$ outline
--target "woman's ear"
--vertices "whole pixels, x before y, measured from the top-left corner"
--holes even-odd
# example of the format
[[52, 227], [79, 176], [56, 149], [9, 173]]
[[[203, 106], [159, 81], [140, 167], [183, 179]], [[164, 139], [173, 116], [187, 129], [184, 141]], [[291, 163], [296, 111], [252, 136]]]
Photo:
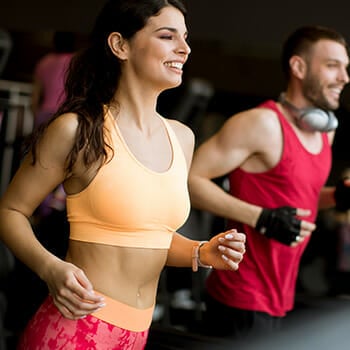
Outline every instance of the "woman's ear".
[[295, 55], [291, 57], [289, 62], [290, 66], [291, 74], [300, 79], [303, 79], [306, 73], [306, 71], [307, 69], [305, 60], [300, 56]]
[[120, 33], [116, 32], [113, 32], [109, 34], [108, 39], [108, 44], [113, 54], [121, 60], [126, 60], [128, 57], [128, 48], [126, 40], [124, 39]]

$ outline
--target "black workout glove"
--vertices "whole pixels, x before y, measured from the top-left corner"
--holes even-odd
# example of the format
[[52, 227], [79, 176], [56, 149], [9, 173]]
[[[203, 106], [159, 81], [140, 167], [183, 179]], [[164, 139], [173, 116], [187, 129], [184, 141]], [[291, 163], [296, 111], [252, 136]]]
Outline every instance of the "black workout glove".
[[336, 204], [336, 209], [340, 211], [346, 211], [350, 209], [350, 187], [346, 185], [345, 186], [344, 180], [348, 180], [349, 178], [350, 177], [346, 177], [340, 180], [339, 180], [337, 184], [335, 189], [334, 196]]
[[274, 209], [270, 209], [264, 208], [258, 219], [256, 226], [256, 230], [265, 235], [266, 237], [274, 239], [280, 242], [289, 246], [293, 243], [298, 241], [299, 235], [300, 234], [301, 220], [296, 219], [296, 208], [286, 206]]

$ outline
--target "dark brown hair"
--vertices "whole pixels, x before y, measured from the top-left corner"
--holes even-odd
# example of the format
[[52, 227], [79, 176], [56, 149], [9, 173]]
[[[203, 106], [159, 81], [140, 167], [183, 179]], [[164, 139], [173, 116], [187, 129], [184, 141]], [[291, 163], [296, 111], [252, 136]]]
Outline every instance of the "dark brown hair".
[[316, 26], [305, 26], [301, 27], [296, 30], [288, 37], [283, 46], [281, 59], [282, 67], [284, 73], [287, 79], [290, 77], [290, 70], [289, 61], [292, 56], [297, 55], [307, 54], [314, 44], [320, 40], [329, 40], [337, 42], [342, 45], [347, 49], [348, 49], [346, 41], [344, 37], [338, 32], [331, 28], [320, 26], [314, 25]]
[[108, 0], [97, 17], [90, 39], [89, 44], [83, 51], [77, 53], [72, 60], [67, 73], [65, 86], [66, 96], [65, 100], [48, 124], [38, 129], [34, 136], [31, 146], [34, 164], [37, 159], [37, 148], [46, 126], [63, 113], [72, 112], [78, 114], [78, 126], [74, 145], [66, 161], [66, 171], [70, 173], [79, 153], [85, 146], [83, 157], [84, 165], [89, 166], [102, 158], [105, 162], [107, 158], [107, 146], [104, 136], [104, 107], [109, 105], [118, 87], [121, 72], [119, 60], [112, 54], [107, 42], [108, 37], [111, 32], [119, 32], [125, 39], [129, 39], [145, 26], [149, 18], [158, 14], [163, 7], [172, 6], [176, 8], [186, 15], [186, 11], [182, 2], [178, 0]]

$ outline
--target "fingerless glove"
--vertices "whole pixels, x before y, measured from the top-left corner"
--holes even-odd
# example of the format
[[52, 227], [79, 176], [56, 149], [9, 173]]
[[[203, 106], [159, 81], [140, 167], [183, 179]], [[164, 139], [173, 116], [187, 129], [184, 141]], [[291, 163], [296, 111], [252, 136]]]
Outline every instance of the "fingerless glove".
[[270, 209], [264, 208], [258, 219], [256, 226], [256, 230], [263, 234], [267, 237], [278, 241], [284, 244], [289, 245], [296, 241], [300, 234], [301, 220], [296, 219], [296, 208], [286, 206], [278, 208]]

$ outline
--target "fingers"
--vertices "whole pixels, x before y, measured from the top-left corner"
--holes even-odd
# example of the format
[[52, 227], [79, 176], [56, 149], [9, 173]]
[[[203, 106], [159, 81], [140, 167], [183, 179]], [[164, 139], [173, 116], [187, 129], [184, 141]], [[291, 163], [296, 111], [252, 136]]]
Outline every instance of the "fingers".
[[308, 236], [309, 235], [316, 229], [316, 225], [313, 223], [312, 223], [305, 221], [301, 221], [300, 231], [300, 235], [304, 236]]
[[74, 283], [71, 285], [71, 289], [73, 293], [74, 293], [81, 299], [92, 304], [97, 303], [99, 303], [103, 301], [102, 297], [94, 293], [93, 288], [90, 282], [82, 270], [78, 270], [74, 275], [78, 283]]
[[[315, 230], [316, 226], [315, 224], [307, 221], [301, 220], [300, 223], [299, 234], [295, 237], [295, 241], [290, 245], [293, 247], [303, 242], [306, 238], [310, 236], [311, 233]], [[297, 208], [296, 213], [297, 216], [302, 217], [307, 217], [311, 215], [311, 210], [307, 209]]]
[[[55, 304], [60, 311], [64, 317], [71, 319], [77, 319], [85, 317], [87, 315], [92, 313], [105, 306], [106, 305], [102, 302], [98, 304], [92, 304], [81, 300], [75, 296], [71, 295], [64, 295], [56, 294], [54, 301]], [[62, 293], [65, 294], [67, 293]]]
[[79, 298], [76, 294], [72, 293], [70, 289], [63, 289], [57, 293], [53, 296], [54, 302], [63, 315], [64, 316], [71, 319], [76, 319], [81, 318], [96, 311], [105, 306], [105, 302], [101, 299], [97, 302], [92, 303], [85, 300]]
[[312, 232], [316, 229], [316, 225], [312, 223], [305, 221], [301, 221], [300, 230], [298, 241], [298, 242], [302, 242], [306, 237], [310, 236]]
[[220, 245], [218, 245], [218, 250], [222, 253], [221, 256], [228, 268], [235, 271], [239, 268], [239, 264], [242, 260], [245, 252], [245, 243], [246, 237], [244, 233], [239, 233], [235, 230], [230, 230], [225, 232], [223, 236], [218, 238]]
[[241, 251], [243, 249], [245, 250], [246, 235], [244, 233], [240, 233], [233, 229], [233, 230], [226, 231], [224, 236], [219, 238], [219, 242], [226, 245], [230, 246], [230, 247]]
[[221, 245], [217, 247], [224, 255], [227, 258], [236, 263], [240, 263], [242, 261], [244, 253], [243, 251], [238, 251]]
[[222, 258], [228, 266], [229, 268], [230, 269], [234, 271], [238, 270], [239, 266], [239, 263], [232, 260], [227, 257], [226, 255], [222, 255]]
[[298, 234], [295, 238], [295, 241], [290, 244], [291, 247], [294, 247], [300, 244], [305, 240], [306, 236], [302, 236], [301, 233], [299, 236]]
[[[219, 237], [225, 239], [223, 240], [232, 241], [239, 241], [245, 243], [246, 239], [246, 235], [244, 233], [240, 233], [236, 231], [238, 230], [232, 229], [223, 233], [221, 237]], [[221, 240], [222, 242], [224, 241], [222, 240]]]
[[241, 241], [229, 241], [224, 238], [219, 238], [218, 241], [222, 244], [218, 246], [218, 250], [220, 246], [225, 246], [227, 247], [232, 249], [230, 250], [234, 250], [238, 252], [243, 253], [245, 252], [245, 243]]
[[296, 215], [302, 217], [306, 217], [311, 215], [311, 210], [307, 209], [297, 208], [296, 213]]
[[296, 236], [295, 240], [296, 241], [291, 244], [292, 247], [297, 246], [297, 245], [303, 243], [306, 238], [310, 236], [312, 232], [316, 229], [316, 225], [312, 223], [305, 221], [301, 221], [300, 230], [299, 234]]
[[70, 273], [62, 280], [60, 284], [55, 285], [51, 285], [50, 292], [51, 295], [55, 304], [65, 318], [76, 319], [84, 317], [88, 314], [90, 314], [105, 306], [103, 297], [94, 293], [90, 282], [81, 269], [76, 269], [71, 273]]

